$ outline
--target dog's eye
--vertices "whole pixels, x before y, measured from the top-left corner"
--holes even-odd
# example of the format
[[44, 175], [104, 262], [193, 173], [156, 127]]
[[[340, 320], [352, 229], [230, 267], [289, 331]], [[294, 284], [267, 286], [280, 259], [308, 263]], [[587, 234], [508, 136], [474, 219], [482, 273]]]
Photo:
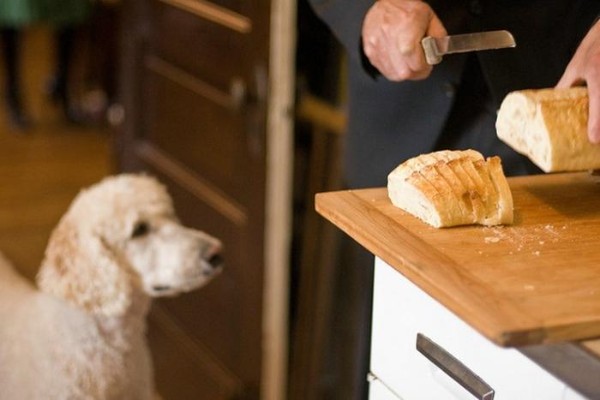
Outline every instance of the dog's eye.
[[150, 228], [147, 222], [138, 222], [134, 227], [134, 228], [131, 235], [132, 238], [137, 238], [145, 235], [149, 232]]

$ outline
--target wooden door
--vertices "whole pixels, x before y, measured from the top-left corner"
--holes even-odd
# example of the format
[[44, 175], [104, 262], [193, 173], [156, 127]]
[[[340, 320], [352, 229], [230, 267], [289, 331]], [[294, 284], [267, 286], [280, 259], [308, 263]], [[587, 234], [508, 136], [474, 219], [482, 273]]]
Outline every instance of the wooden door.
[[156, 301], [150, 316], [149, 337], [155, 365], [155, 378], [160, 394], [166, 399], [283, 399], [285, 390], [287, 335], [287, 262], [289, 229], [291, 150], [289, 111], [291, 106], [292, 80], [293, 4], [289, 1], [278, 1], [272, 5], [270, 0], [249, 1], [235, 0], [129, 0], [124, 3], [122, 26], [122, 53], [121, 96], [123, 115], [116, 144], [119, 167], [125, 171], [147, 171], [158, 176], [169, 187], [182, 222], [218, 236], [225, 244], [226, 267], [223, 274], [205, 288], [178, 298]]

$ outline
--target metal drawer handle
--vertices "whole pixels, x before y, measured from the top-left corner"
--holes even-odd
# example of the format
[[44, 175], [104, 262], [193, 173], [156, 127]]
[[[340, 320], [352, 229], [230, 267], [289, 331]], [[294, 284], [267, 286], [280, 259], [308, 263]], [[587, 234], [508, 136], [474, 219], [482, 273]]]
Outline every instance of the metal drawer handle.
[[421, 333], [417, 333], [416, 349], [454, 380], [478, 399], [483, 400], [493, 400], [495, 392], [490, 386], [461, 362], [440, 346]]

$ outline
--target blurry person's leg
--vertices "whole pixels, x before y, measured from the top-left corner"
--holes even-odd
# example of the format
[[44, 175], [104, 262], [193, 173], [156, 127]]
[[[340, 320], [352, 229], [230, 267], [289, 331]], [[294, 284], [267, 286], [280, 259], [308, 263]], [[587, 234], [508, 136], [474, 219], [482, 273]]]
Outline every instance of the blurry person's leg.
[[72, 26], [64, 26], [56, 29], [55, 34], [55, 39], [56, 53], [54, 74], [49, 86], [49, 91], [51, 98], [61, 106], [67, 119], [72, 122], [79, 122], [81, 119], [78, 112], [72, 103], [70, 93], [70, 77], [75, 41], [75, 37], [77, 30]]
[[21, 34], [20, 30], [15, 28], [2, 28], [0, 32], [2, 43], [5, 68], [5, 96], [8, 112], [8, 116], [13, 126], [21, 130], [25, 129], [29, 126], [29, 122], [23, 110], [23, 106], [21, 89], [20, 62]]

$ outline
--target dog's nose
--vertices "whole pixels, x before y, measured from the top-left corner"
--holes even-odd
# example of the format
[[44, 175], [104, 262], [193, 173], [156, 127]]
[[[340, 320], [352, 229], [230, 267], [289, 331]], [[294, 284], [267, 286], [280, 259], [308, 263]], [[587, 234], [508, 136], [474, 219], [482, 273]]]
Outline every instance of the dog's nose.
[[207, 246], [203, 249], [202, 254], [202, 258], [206, 260], [209, 265], [214, 269], [221, 268], [224, 262], [224, 259], [222, 255], [222, 246], [220, 243], [216, 243]]
[[220, 268], [224, 264], [224, 260], [223, 256], [219, 253], [219, 254], [212, 255], [208, 261], [209, 264], [215, 268]]

